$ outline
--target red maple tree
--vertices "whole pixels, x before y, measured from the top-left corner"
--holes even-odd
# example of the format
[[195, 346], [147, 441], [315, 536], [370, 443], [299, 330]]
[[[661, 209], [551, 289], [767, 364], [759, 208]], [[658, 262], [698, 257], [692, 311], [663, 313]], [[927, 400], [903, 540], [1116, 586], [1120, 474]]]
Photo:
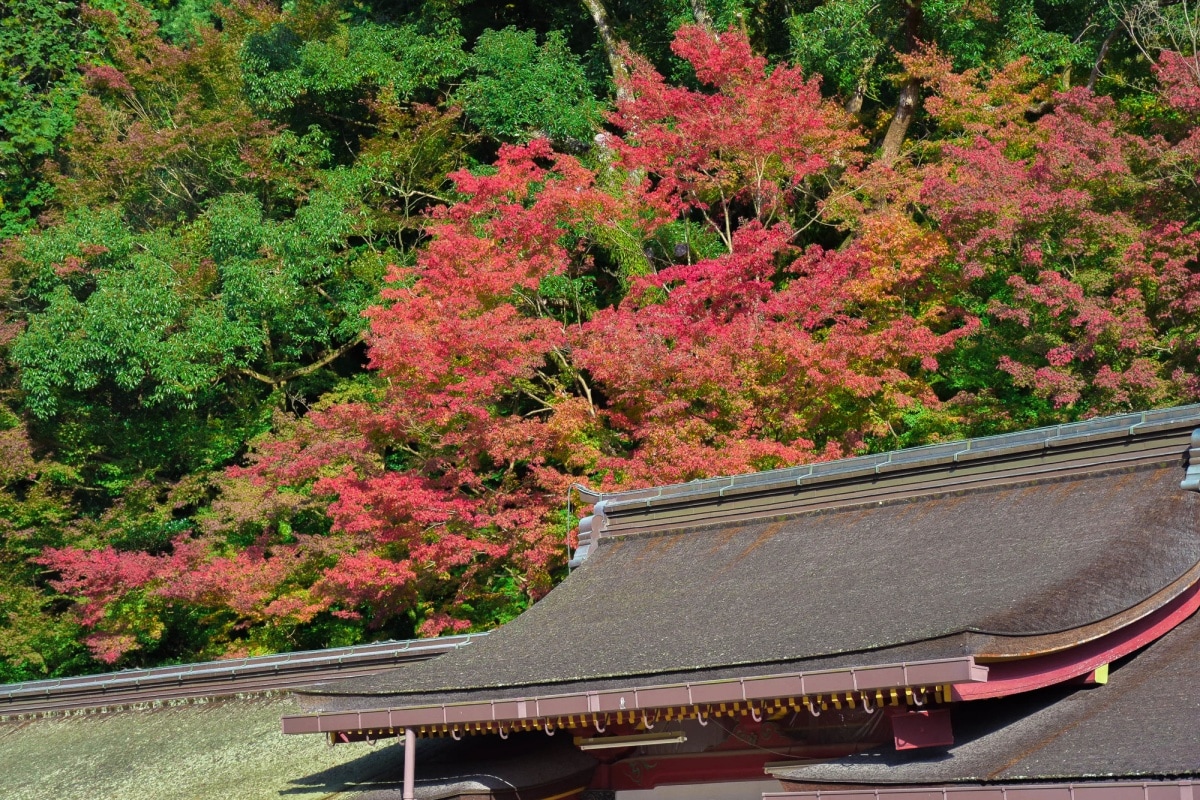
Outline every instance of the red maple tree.
[[[96, 634], [97, 653], [114, 659], [137, 642], [111, 610], [132, 595], [230, 613], [237, 624], [302, 624], [324, 613], [385, 626], [406, 615], [422, 636], [493, 624], [549, 589], [574, 520], [565, 502], [573, 482], [610, 490], [798, 464], [1003, 425], [1007, 413], [1025, 424], [1195, 398], [1200, 285], [1195, 256], [1200, 235], [1188, 226], [1194, 170], [1184, 191], [1169, 191], [1187, 172], [1193, 127], [1172, 138], [1134, 133], [1115, 104], [1082, 88], [1051, 96], [1020, 61], [989, 75], [952, 72], [948, 59], [929, 48], [904, 57], [905, 69], [928, 88], [923, 111], [942, 134], [899, 160], [873, 161], [853, 118], [821, 96], [816, 79], [753, 55], [743, 34], [681, 29], [673, 49], [693, 66], [700, 89], [673, 86], [636, 55], [598, 156], [591, 163], [553, 150], [546, 140], [502, 149], [492, 169], [452, 174], [460, 200], [431, 214], [415, 264], [393, 268], [379, 304], [370, 311], [369, 358], [375, 378], [257, 442], [244, 467], [231, 471], [209, 527], [163, 556], [59, 550], [44, 555]], [[1163, 56], [1164, 103], [1194, 115], [1194, 75]], [[251, 517], [266, 524], [251, 546], [230, 548], [226, 531]], [[296, 533], [288, 521], [317, 511], [330, 523], [327, 531]]]

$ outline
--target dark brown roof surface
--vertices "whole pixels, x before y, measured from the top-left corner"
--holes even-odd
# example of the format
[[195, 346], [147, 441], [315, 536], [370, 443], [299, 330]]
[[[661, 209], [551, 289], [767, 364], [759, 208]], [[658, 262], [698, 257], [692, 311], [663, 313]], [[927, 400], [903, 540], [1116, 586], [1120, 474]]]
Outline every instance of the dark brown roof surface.
[[1089, 688], [1053, 689], [996, 700], [963, 704], [955, 708], [954, 729], [958, 743], [947, 750], [876, 751], [830, 763], [778, 770], [776, 776], [801, 784], [840, 783], [853, 785], [1066, 780], [1093, 778], [1175, 777], [1200, 774], [1200, 615], [1195, 615], [1166, 636], [1112, 669], [1108, 684]]
[[592, 556], [573, 575], [525, 614], [471, 647], [405, 669], [317, 688], [316, 693], [407, 696], [363, 705], [407, 705], [432, 699], [431, 693], [565, 689], [567, 684], [611, 680], [663, 683], [678, 675], [717, 677], [757, 665], [867, 663], [960, 655], [984, 639], [969, 632], [1029, 637], [1099, 623], [1160, 592], [1200, 560], [1196, 493], [1181, 490], [1183, 439], [1177, 455], [1156, 463], [878, 502], [862, 502], [774, 519], [602, 539]]

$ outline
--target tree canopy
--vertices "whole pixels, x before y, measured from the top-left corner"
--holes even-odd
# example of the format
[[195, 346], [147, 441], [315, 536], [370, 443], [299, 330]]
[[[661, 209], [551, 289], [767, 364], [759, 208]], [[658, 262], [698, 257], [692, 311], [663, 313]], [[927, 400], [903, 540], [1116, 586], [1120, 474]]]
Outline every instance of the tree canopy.
[[1200, 399], [1200, 192], [1200, 54], [1190, 49], [1198, 24], [1186, 4], [1051, 2], [740, 2], [404, 3], [107, 0], [90, 5], [14, 1], [0, 11], [0, 266], [3, 270], [0, 505], [0, 681], [495, 627], [519, 613], [564, 576], [567, 540], [580, 512], [573, 485], [612, 490], [780, 467]]

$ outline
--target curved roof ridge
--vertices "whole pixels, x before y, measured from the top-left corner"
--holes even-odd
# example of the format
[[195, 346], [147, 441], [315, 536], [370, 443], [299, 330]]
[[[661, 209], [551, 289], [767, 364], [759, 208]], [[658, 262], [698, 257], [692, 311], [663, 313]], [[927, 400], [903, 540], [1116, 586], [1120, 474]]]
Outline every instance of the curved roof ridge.
[[[593, 503], [592, 513], [578, 522], [578, 545], [570, 561], [571, 569], [581, 565], [604, 539], [645, 532], [776, 518], [807, 510], [921, 496], [944, 489], [977, 491], [980, 487], [1133, 465], [1181, 458], [1186, 453], [1191, 464], [1179, 487], [1200, 490], [1200, 403], [1178, 407], [1111, 416], [1080, 422], [780, 469], [613, 493], [582, 492], [585, 500]], [[1191, 437], [1191, 448], [1180, 441]]]
[[609, 508], [634, 503], [647, 506], [656, 501], [680, 500], [703, 495], [721, 495], [730, 489], [766, 489], [779, 486], [802, 485], [903, 469], [908, 470], [971, 461], [982, 458], [1004, 458], [1055, 448], [1068, 448], [1128, 437], [1137, 437], [1183, 428], [1200, 426], [1200, 403], [1169, 408], [1115, 415], [1015, 432], [952, 441], [767, 471], [694, 480], [689, 482], [615, 492], [598, 492], [579, 485], [575, 487], [587, 502], [605, 502]]

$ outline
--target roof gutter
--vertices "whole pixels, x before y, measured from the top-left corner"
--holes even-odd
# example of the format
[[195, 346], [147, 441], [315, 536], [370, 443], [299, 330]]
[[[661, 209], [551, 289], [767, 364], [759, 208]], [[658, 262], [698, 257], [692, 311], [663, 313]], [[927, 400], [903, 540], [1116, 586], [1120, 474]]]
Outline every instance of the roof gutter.
[[868, 691], [878, 698], [911, 697], [932, 688], [948, 702], [952, 685], [987, 681], [988, 668], [975, 663], [973, 656], [957, 658], [695, 682], [495, 700], [358, 711], [285, 716], [282, 720], [283, 734], [383, 731], [419, 727], [431, 733], [490, 730], [497, 726], [536, 722], [540, 728], [571, 727], [571, 717], [590, 718], [589, 724], [598, 723], [602, 715], [634, 718], [633, 712], [694, 709], [694, 714], [707, 714], [726, 705], [774, 701], [813, 706], [829, 702], [869, 698]]

